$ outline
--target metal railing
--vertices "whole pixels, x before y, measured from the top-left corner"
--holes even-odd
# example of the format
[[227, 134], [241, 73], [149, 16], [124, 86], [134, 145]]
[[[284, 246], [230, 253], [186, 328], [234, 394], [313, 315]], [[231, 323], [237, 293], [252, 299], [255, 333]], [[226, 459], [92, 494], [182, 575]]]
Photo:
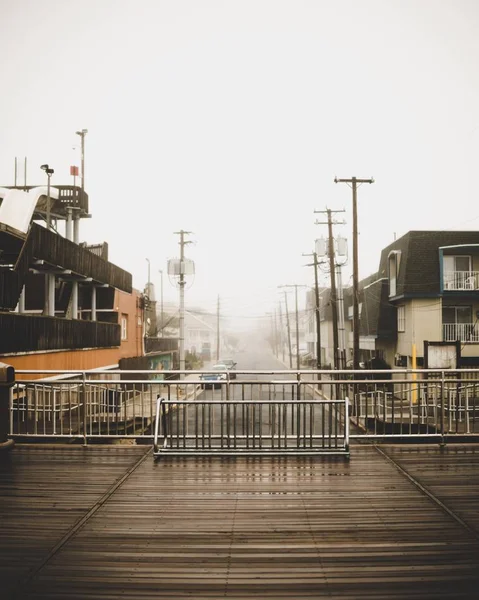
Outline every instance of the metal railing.
[[443, 341], [479, 342], [479, 331], [474, 323], [443, 323]]
[[479, 290], [479, 272], [475, 271], [446, 271], [444, 274], [444, 290]]
[[155, 426], [154, 443], [154, 456], [166, 453], [178, 455], [193, 454], [251, 455], [268, 454], [349, 454], [349, 429], [348, 400], [206, 400], [169, 401], [158, 397]]
[[[85, 442], [121, 438], [154, 443], [159, 452], [264, 452], [346, 451], [350, 439], [367, 439], [428, 437], [443, 441], [450, 437], [464, 436], [479, 437], [479, 370], [436, 371], [403, 369], [390, 371], [263, 371], [236, 371], [234, 380], [227, 371], [224, 379], [213, 382], [203, 380], [204, 371], [162, 371], [164, 379], [138, 380], [136, 374], [157, 376], [150, 371], [19, 371], [10, 396], [10, 436], [21, 439], [58, 438], [78, 438]], [[157, 418], [164, 410], [165, 422]]]

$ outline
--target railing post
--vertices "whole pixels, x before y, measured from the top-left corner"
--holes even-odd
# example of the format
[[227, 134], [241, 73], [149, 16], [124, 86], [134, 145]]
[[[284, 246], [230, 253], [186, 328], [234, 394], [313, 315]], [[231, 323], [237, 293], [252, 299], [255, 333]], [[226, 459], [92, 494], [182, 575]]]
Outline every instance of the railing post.
[[345, 402], [345, 449], [348, 454], [349, 452], [349, 399], [346, 395], [344, 402]]
[[445, 437], [444, 433], [445, 421], [445, 372], [443, 369], [441, 372], [441, 430], [441, 437], [440, 446], [443, 447], [445, 446]]
[[83, 435], [83, 445], [86, 446], [87, 444], [87, 419], [88, 417], [86, 403], [87, 403], [86, 384], [86, 373], [84, 370], [82, 373], [82, 387], [81, 392], [82, 400], [81, 405], [82, 409], [82, 413]]
[[0, 451], [11, 449], [14, 445], [13, 439], [8, 439], [9, 428], [10, 400], [10, 391], [15, 382], [15, 371], [13, 367], [4, 363], [0, 363]]
[[[158, 393], [157, 399], [155, 419], [154, 432], [154, 454], [158, 453], [159, 446], [158, 445], [159, 427], [160, 419], [163, 419], [162, 410], [162, 399]], [[163, 433], [165, 431], [163, 425]]]

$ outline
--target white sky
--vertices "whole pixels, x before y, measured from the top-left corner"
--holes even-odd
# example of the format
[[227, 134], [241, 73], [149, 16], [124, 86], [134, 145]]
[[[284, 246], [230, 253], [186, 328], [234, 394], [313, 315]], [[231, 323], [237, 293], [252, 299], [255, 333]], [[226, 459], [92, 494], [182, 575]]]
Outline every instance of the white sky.
[[[315, 225], [314, 210], [345, 209], [345, 224], [334, 231], [352, 239], [351, 190], [345, 185], [334, 185], [333, 177], [375, 177], [376, 183], [359, 188], [360, 278], [376, 271], [381, 249], [411, 229], [478, 229], [479, 209], [476, 178], [479, 164], [479, 1], [467, 0], [0, 0], [0, 38], [2, 43], [0, 114], [0, 185], [13, 185], [14, 157], [28, 157], [28, 184], [45, 184], [40, 165], [48, 162], [56, 171], [51, 183], [71, 183], [68, 166], [79, 163], [79, 129], [87, 127], [85, 180], [93, 219], [82, 224], [81, 239], [90, 242], [108, 241], [111, 261], [132, 273], [134, 285], [141, 290], [147, 281], [147, 256], [157, 291], [166, 260], [179, 255], [177, 230], [192, 231], [185, 254], [196, 262], [196, 276], [185, 301], [214, 311], [219, 293], [223, 312], [245, 318], [273, 310], [282, 296], [281, 284], [313, 284], [313, 271], [302, 254], [312, 251], [315, 239], [327, 233], [326, 226]], [[164, 276], [164, 300], [177, 300], [177, 291]]]

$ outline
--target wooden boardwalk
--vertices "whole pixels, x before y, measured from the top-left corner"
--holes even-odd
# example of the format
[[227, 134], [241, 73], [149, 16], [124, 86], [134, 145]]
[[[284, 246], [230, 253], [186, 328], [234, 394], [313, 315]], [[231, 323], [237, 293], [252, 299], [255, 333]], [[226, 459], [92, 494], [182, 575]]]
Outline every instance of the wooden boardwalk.
[[353, 445], [349, 461], [341, 457], [231, 458], [166, 458], [154, 462], [149, 446], [54, 446], [17, 444], [12, 452], [0, 458], [0, 575], [2, 598], [54, 599], [230, 598], [275, 598], [400, 599], [477, 598], [479, 587], [479, 445], [449, 445], [442, 452], [437, 445]]

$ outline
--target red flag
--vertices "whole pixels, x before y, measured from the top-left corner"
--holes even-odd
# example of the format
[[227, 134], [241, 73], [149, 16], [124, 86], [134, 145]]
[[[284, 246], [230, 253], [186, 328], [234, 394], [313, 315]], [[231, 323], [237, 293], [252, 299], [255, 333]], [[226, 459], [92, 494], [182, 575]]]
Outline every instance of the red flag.
[[70, 175], [75, 177], [78, 176], [79, 176], [79, 170], [78, 166], [70, 166]]

